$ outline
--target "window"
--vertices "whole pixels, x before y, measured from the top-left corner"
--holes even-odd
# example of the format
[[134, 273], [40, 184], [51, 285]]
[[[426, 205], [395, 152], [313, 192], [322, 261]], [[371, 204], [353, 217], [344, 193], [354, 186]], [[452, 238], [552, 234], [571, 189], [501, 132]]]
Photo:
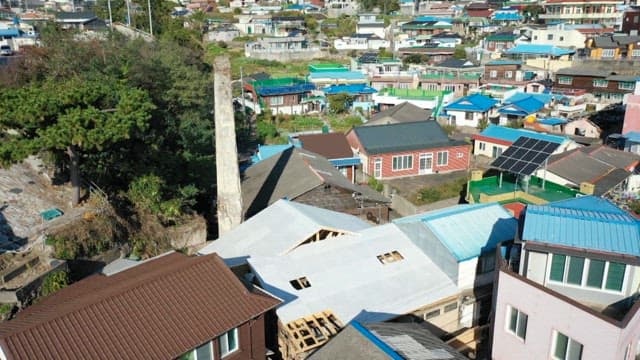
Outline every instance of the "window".
[[496, 263], [495, 255], [492, 251], [488, 253], [482, 254], [478, 259], [477, 273], [482, 274], [490, 272], [494, 270], [495, 268], [495, 261]]
[[207, 342], [199, 347], [188, 352], [179, 357], [178, 360], [213, 360], [212, 342]]
[[560, 36], [559, 38], [559, 42], [560, 40], [561, 42], [564, 41], [564, 37], [562, 36]]
[[558, 78], [558, 83], [564, 85], [572, 85], [572, 77], [560, 76]]
[[491, 70], [490, 73], [490, 77], [493, 78], [497, 78], [497, 71], [495, 70]]
[[618, 88], [624, 90], [634, 90], [635, 86], [635, 83], [633, 82], [620, 82]]
[[424, 320], [428, 320], [439, 316], [441, 312], [440, 309], [436, 309], [436, 310], [431, 311], [425, 314], [424, 316]]
[[581, 358], [583, 345], [578, 342], [561, 333], [556, 331], [554, 336], [553, 353], [553, 358], [559, 360], [580, 360]]
[[512, 78], [513, 74], [513, 72], [511, 71], [505, 71], [505, 73], [504, 77], [507, 79], [508, 79]]
[[284, 97], [282, 96], [278, 96], [274, 97], [270, 97], [269, 100], [269, 104], [272, 106], [276, 106], [285, 104], [284, 103]]
[[473, 120], [474, 118], [474, 113], [472, 112], [465, 112], [465, 120]]
[[382, 264], [386, 264], [402, 260], [405, 258], [397, 251], [393, 251], [388, 253], [382, 254], [377, 256], [377, 258]]
[[300, 289], [311, 287], [310, 283], [306, 277], [300, 277], [302, 278], [295, 279], [290, 281], [290, 283], [294, 289], [298, 290], [302, 290]]
[[236, 327], [218, 338], [219, 342], [220, 352], [220, 357], [222, 358], [237, 350], [238, 350], [238, 331]]
[[604, 58], [613, 58], [615, 54], [615, 49], [604, 49], [603, 48], [601, 57]]
[[448, 151], [437, 152], [437, 165], [440, 166], [446, 166], [448, 163]]
[[548, 34], [547, 36], [547, 40], [553, 40], [553, 34]]
[[480, 150], [484, 151], [486, 148], [486, 143], [482, 142], [479, 142], [478, 146], [479, 150]]
[[596, 87], [608, 87], [608, 82], [609, 81], [600, 79], [597, 79], [593, 80], [593, 86]]
[[392, 159], [392, 170], [395, 171], [405, 170], [408, 169], [412, 169], [413, 165], [413, 155], [403, 155], [399, 156], [394, 156]]
[[457, 309], [458, 307], [458, 306], [457, 302], [453, 302], [455, 303], [451, 303], [444, 306], [444, 311], [445, 313], [453, 311]]
[[534, 35], [533, 38], [533, 40], [538, 40], [538, 36], [536, 35]]
[[527, 324], [528, 320], [528, 315], [522, 312], [515, 308], [508, 306], [507, 319], [508, 330], [515, 335], [524, 341], [526, 337]]
[[634, 49], [633, 51], [632, 49], [632, 53], [631, 56], [634, 57], [640, 57], [640, 49]]
[[464, 153], [460, 152], [456, 152], [458, 153], [456, 154], [458, 159], [460, 159], [464, 158]]
[[619, 292], [623, 289], [626, 268], [625, 264], [595, 259], [589, 259], [582, 257], [557, 254], [553, 254], [551, 262], [551, 267], [549, 277], [550, 281], [558, 282], [582, 287]]

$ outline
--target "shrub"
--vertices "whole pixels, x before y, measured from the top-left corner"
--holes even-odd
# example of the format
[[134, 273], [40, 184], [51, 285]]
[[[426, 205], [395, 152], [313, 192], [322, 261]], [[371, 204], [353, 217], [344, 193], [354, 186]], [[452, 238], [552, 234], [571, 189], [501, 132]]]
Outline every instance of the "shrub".
[[40, 296], [46, 296], [52, 294], [68, 285], [69, 281], [67, 272], [62, 270], [58, 270], [50, 273], [44, 278], [42, 285], [40, 289]]
[[368, 185], [373, 189], [376, 191], [381, 192], [383, 189], [383, 183], [376, 179], [372, 177], [370, 177], [368, 181]]

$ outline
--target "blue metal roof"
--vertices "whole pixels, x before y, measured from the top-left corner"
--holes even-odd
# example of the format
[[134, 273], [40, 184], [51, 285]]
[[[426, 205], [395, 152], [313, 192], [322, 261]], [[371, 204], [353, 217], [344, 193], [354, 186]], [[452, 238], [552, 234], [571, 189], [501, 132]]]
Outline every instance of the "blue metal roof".
[[498, 12], [494, 14], [493, 19], [493, 20], [500, 21], [521, 21], [523, 20], [523, 16], [517, 13], [511, 12]]
[[543, 140], [555, 143], [561, 144], [567, 139], [564, 137], [540, 133], [530, 130], [509, 128], [490, 124], [487, 128], [480, 133], [480, 135], [510, 142], [514, 142], [522, 136], [524, 136], [540, 140]]
[[322, 89], [325, 93], [327, 95], [342, 93], [347, 93], [351, 95], [366, 94], [370, 94], [377, 93], [377, 90], [365, 84], [351, 84], [349, 85], [343, 84], [339, 85], [333, 85], [326, 87]]
[[439, 22], [439, 21], [451, 23], [452, 22], [452, 18], [448, 17], [428, 16], [419, 16], [414, 19], [414, 21], [421, 22], [432, 22], [430, 21]]
[[526, 44], [520, 44], [506, 51], [506, 54], [521, 54], [540, 55], [561, 56], [565, 55], [574, 54], [576, 50], [566, 49], [550, 45]]
[[311, 72], [308, 76], [308, 80], [317, 79], [334, 79], [338, 80], [342, 79], [351, 80], [359, 80], [366, 81], [365, 75], [361, 72], [355, 71], [321, 71], [319, 72]]
[[291, 85], [283, 86], [262, 86], [257, 88], [256, 91], [260, 96], [271, 96], [289, 94], [304, 93], [316, 89], [315, 84], [311, 83], [306, 83], [304, 84]]
[[20, 30], [18, 29], [13, 28], [10, 28], [6, 29], [0, 29], [0, 37], [16, 37], [20, 36]]
[[492, 60], [485, 64], [488, 65], [521, 65], [522, 63], [522, 61], [515, 60], [511, 60], [503, 59], [505, 60], [499, 59], [497, 60]]
[[361, 161], [359, 157], [354, 157], [352, 158], [334, 159], [330, 159], [329, 162], [333, 165], [337, 167], [346, 166], [356, 166], [361, 164]]
[[503, 101], [505, 104], [512, 103], [531, 98], [543, 103], [547, 104], [551, 102], [553, 98], [553, 94], [537, 93], [532, 93], [518, 92]]
[[280, 153], [292, 147], [292, 144], [284, 144], [280, 145], [258, 145], [258, 151], [251, 158], [252, 164], [256, 164], [271, 157]]
[[640, 132], [632, 131], [633, 132], [629, 132], [623, 135], [625, 139], [633, 142], [637, 142], [640, 143]]
[[503, 107], [498, 110], [499, 113], [512, 114], [524, 116], [535, 113], [542, 109], [545, 105], [551, 101], [551, 96], [548, 94], [540, 94], [518, 93], [504, 101]]
[[445, 110], [464, 111], [481, 112], [485, 112], [492, 108], [498, 101], [489, 97], [485, 96], [481, 94], [474, 94], [456, 100], [449, 105], [445, 106]]
[[544, 125], [549, 125], [551, 126], [565, 124], [568, 122], [567, 120], [562, 118], [557, 118], [553, 117], [551, 118], [547, 118], [537, 119], [537, 122]]
[[486, 203], [484, 204], [460, 205], [449, 208], [397, 219], [393, 222], [400, 224], [404, 223], [421, 222], [433, 232], [459, 262], [477, 257], [486, 252], [495, 250], [498, 243], [514, 238], [517, 227], [517, 220], [505, 209], [499, 203]]
[[526, 210], [523, 233], [523, 240], [540, 242], [569, 247], [635, 256], [640, 256], [640, 224], [637, 219], [608, 201], [598, 197], [590, 196], [586, 196], [543, 205], [529, 205]]

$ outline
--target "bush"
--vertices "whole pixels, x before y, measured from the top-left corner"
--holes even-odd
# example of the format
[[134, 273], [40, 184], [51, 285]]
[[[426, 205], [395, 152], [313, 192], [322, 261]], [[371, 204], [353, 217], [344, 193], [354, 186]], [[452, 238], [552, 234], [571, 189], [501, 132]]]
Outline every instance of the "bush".
[[454, 125], [444, 124], [446, 125], [442, 125], [442, 129], [444, 130], [447, 135], [451, 135], [455, 132], [456, 128], [456, 126]]
[[380, 192], [382, 191], [384, 186], [383, 183], [376, 179], [377, 178], [370, 177], [368, 181], [368, 185], [373, 189], [376, 191]]
[[63, 288], [67, 286], [69, 282], [68, 275], [66, 271], [58, 270], [48, 274], [44, 279], [42, 285], [40, 289], [40, 296], [46, 296], [54, 293]]
[[416, 199], [416, 204], [419, 205], [427, 204], [459, 196], [462, 189], [463, 190], [467, 182], [467, 178], [464, 177], [435, 186], [423, 188], [419, 190]]
[[260, 141], [263, 142], [268, 139], [277, 137], [278, 135], [278, 131], [275, 125], [274, 124], [261, 121], [257, 123], [256, 128], [257, 134]]

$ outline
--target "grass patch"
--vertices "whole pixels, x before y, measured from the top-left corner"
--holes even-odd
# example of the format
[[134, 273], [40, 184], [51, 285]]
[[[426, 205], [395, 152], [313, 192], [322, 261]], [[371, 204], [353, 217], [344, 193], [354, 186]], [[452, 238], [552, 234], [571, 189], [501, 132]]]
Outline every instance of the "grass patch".
[[362, 125], [362, 121], [360, 117], [351, 115], [344, 117], [330, 117], [330, 123], [332, 131], [345, 133], [351, 129], [352, 127]]
[[280, 132], [296, 132], [317, 130], [321, 130], [325, 123], [318, 117], [301, 115], [285, 116], [281, 115], [277, 117], [277, 126]]
[[467, 181], [467, 177], [463, 177], [445, 183], [434, 186], [422, 188], [423, 189], [418, 190], [413, 202], [416, 205], [424, 205], [451, 198], [458, 197], [466, 185]]

